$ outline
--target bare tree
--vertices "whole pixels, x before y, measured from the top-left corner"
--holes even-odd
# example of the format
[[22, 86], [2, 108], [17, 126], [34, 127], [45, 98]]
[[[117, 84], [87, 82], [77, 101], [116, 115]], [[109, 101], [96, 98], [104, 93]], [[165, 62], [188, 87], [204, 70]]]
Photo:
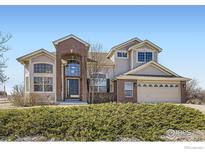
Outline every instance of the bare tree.
[[[109, 71], [109, 67], [106, 67], [106, 63], [104, 58], [103, 51], [103, 46], [101, 44], [97, 43], [96, 44], [92, 44], [90, 48], [89, 54], [89, 58], [88, 62], [87, 71], [89, 79], [90, 79], [88, 84], [89, 90], [89, 95], [88, 93], [90, 103], [94, 103], [94, 99], [96, 90], [96, 85], [98, 85], [105, 81], [107, 77], [102, 75], [107, 73]], [[102, 73], [104, 73], [103, 74], [99, 74]]]
[[11, 36], [10, 34], [3, 34], [1, 31], [0, 34], [0, 82], [3, 83], [8, 80], [8, 77], [6, 76], [4, 71], [7, 66], [6, 65], [6, 60], [8, 60], [4, 57], [4, 53], [8, 51], [9, 49], [8, 45], [7, 47], [7, 42], [10, 40]]
[[195, 79], [192, 80], [187, 83], [186, 92], [186, 98], [188, 101], [189, 102], [193, 102], [193, 100], [195, 100], [202, 101], [203, 99], [203, 94], [202, 89], [199, 85], [199, 82]]

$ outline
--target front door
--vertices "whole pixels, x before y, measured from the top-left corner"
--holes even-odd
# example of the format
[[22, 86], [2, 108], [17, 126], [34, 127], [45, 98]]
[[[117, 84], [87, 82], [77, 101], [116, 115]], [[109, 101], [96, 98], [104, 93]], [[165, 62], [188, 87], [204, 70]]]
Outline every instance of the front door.
[[68, 88], [67, 92], [68, 98], [79, 98], [79, 90], [80, 92], [79, 87], [79, 79], [68, 79], [67, 82], [67, 90]]

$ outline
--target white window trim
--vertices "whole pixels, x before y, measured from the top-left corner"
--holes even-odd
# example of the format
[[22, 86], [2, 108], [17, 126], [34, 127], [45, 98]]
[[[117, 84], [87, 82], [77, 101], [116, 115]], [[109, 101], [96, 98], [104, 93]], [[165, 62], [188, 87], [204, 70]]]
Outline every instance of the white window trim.
[[[101, 93], [99, 89], [101, 88], [99, 87], [106, 87], [107, 90], [107, 74], [103, 72], [97, 72], [92, 74], [101, 74], [105, 75], [105, 78], [102, 79], [105, 79], [105, 86], [103, 86], [99, 84], [93, 85], [89, 85], [92, 87], [97, 87], [97, 92], [100, 93]], [[101, 78], [97, 78], [95, 79], [99, 79]]]
[[[128, 59], [128, 55], [129, 56], [127, 51], [125, 50], [119, 50], [117, 51], [116, 52], [116, 57], [119, 59]], [[118, 52], [127, 53], [127, 57], [118, 57]]]
[[[124, 83], [124, 96], [127, 98], [132, 98], [133, 96], [134, 91], [134, 87], [133, 82], [127, 81], [126, 81]], [[127, 83], [131, 83], [132, 85], [132, 95], [130, 96], [126, 96], [125, 93], [126, 89], [125, 88], [125, 84]]]
[[[54, 77], [53, 76], [33, 76], [33, 92], [36, 93], [53, 93], [54, 91], [54, 87], [55, 89], [54, 84]], [[43, 86], [43, 91], [35, 91], [34, 88], [34, 84], [35, 86], [34, 82], [34, 78], [36, 77], [42, 77], [43, 78], [43, 82], [44, 82], [44, 78], [49, 77], [51, 77], [53, 80], [52, 87], [52, 91], [44, 91], [44, 83], [42, 84]]]
[[[40, 74], [38, 75], [44, 74], [53, 75], [55, 70], [54, 69], [55, 69], [54, 64], [50, 62], [45, 62], [40, 61], [36, 62], [33, 62], [32, 64], [32, 68], [31, 72], [34, 74]], [[47, 64], [49, 64], [53, 66], [53, 71], [52, 73], [35, 73], [34, 70], [34, 64], [44, 64], [42, 63]]]
[[[154, 60], [154, 54], [155, 52], [147, 50], [148, 51], [144, 50], [140, 50], [136, 52], [136, 62], [139, 63], [147, 63], [146, 60], [144, 61], [143, 62], [138, 60], [138, 53], [141, 52], [145, 53], [148, 52], [152, 53], [152, 60]], [[145, 60], [146, 58], [146, 53], [145, 55]]]

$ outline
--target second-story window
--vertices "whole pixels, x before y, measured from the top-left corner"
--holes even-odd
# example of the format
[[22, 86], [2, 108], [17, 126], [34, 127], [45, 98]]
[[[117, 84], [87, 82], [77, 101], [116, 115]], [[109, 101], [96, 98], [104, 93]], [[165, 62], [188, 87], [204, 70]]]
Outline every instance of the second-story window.
[[138, 52], [138, 62], [148, 62], [152, 60], [153, 59], [153, 55], [152, 52]]
[[41, 63], [37, 63], [39, 64], [34, 64], [34, 73], [53, 73], [53, 65], [49, 64]]
[[65, 76], [80, 76], [80, 63], [76, 60], [68, 60], [68, 63], [65, 69]]
[[120, 58], [127, 58], [127, 52], [125, 51], [118, 51], [117, 53], [117, 57]]

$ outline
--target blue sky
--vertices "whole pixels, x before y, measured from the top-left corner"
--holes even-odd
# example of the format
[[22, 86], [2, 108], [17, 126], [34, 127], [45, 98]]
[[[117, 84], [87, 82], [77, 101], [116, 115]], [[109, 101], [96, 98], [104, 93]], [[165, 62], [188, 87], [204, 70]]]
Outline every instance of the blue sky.
[[43, 48], [51, 51], [55, 51], [52, 41], [72, 33], [89, 42], [97, 42], [103, 44], [104, 50], [107, 51], [113, 46], [135, 37], [142, 39], [147, 39], [159, 45], [163, 50], [159, 56], [159, 62], [170, 69], [179, 74], [186, 77], [198, 79], [202, 87], [205, 88], [205, 58], [205, 6], [0, 6], [0, 12], [1, 16], [0, 23], [0, 31], [12, 34], [12, 38], [8, 44], [11, 49], [6, 55], [8, 59], [6, 73], [10, 78], [7, 84], [7, 90], [9, 91], [16, 84], [21, 84], [23, 81], [23, 66], [16, 61], [16, 58], [23, 55], [38, 49]]

